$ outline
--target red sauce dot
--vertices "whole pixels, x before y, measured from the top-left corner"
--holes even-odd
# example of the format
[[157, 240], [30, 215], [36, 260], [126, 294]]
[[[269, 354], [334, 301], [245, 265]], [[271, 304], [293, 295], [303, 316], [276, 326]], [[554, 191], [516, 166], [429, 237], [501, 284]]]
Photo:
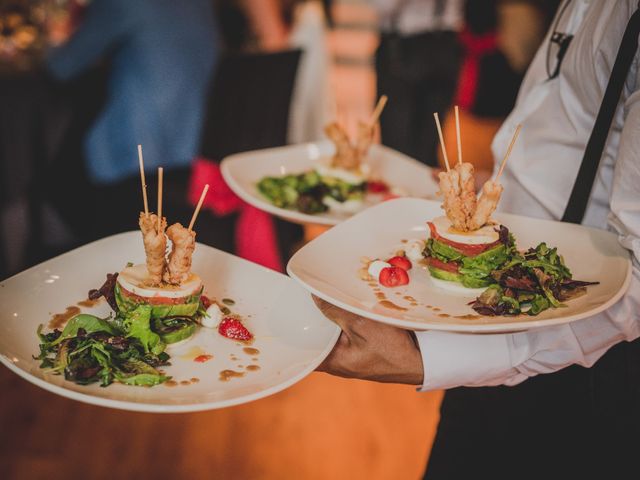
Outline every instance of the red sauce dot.
[[199, 363], [203, 363], [213, 358], [213, 356], [208, 354], [202, 354], [204, 355], [200, 355], [194, 358], [194, 361]]

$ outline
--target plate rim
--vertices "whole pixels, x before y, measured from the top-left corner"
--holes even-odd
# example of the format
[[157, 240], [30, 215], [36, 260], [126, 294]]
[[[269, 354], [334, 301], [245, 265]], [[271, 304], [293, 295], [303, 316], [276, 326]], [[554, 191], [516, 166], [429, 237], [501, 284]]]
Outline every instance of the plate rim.
[[[349, 216], [344, 219], [336, 219], [302, 213], [297, 211], [277, 207], [265, 200], [260, 200], [246, 191], [236, 180], [230, 169], [230, 164], [237, 158], [250, 153], [265, 153], [270, 151], [322, 145], [330, 144], [330, 140], [320, 140], [315, 142], [308, 142], [236, 153], [228, 156], [223, 159], [220, 164], [220, 168], [221, 174], [230, 189], [244, 201], [256, 208], [290, 222], [298, 224], [306, 224], [330, 226], [335, 226], [353, 217], [354, 215]], [[403, 153], [381, 144], [375, 144], [370, 147], [385, 152], [390, 152], [421, 167], [428, 168], [428, 166], [409, 156]]]
[[[338, 300], [307, 283], [295, 272], [294, 265], [312, 243], [316, 241], [319, 237], [299, 249], [291, 258], [287, 264], [286, 269], [288, 275], [299, 283], [312, 294], [338, 307], [355, 314], [382, 323], [414, 331], [426, 331], [430, 330], [456, 333], [479, 334], [506, 333], [514, 333], [570, 323], [597, 315], [615, 304], [628, 290], [632, 277], [632, 263], [628, 253], [626, 260], [626, 275], [621, 287], [609, 300], [585, 314], [576, 314], [565, 317], [540, 320], [532, 320], [514, 323], [503, 324], [447, 324], [446, 322], [426, 323], [399, 319], [364, 309], [359, 308]], [[432, 200], [413, 198], [401, 198], [383, 202], [387, 206], [393, 203], [411, 201], [436, 202]], [[366, 212], [360, 212], [336, 226], [332, 230], [345, 228], [346, 222], [355, 221], [357, 216]], [[503, 212], [499, 212], [507, 215], [546, 221], [561, 224], [566, 223], [552, 220], [542, 219]], [[608, 233], [601, 229], [579, 225], [580, 228]], [[371, 210], [382, 205], [382, 204], [369, 208], [369, 215]]]
[[[26, 381], [47, 391], [69, 399], [92, 405], [122, 410], [149, 413], [184, 413], [213, 410], [230, 407], [247, 403], [274, 395], [294, 385], [315, 371], [318, 366], [326, 359], [333, 349], [341, 333], [339, 326], [320, 313], [328, 322], [333, 323], [333, 332], [324, 350], [306, 367], [297, 374], [277, 385], [258, 392], [222, 401], [172, 405], [143, 402], [135, 402], [101, 397], [69, 389], [49, 382], [19, 367], [4, 354], [0, 352], [0, 363]], [[111, 238], [130, 235], [138, 231], [130, 230], [102, 238], [77, 247], [69, 251], [46, 260], [8, 278], [0, 281], [0, 285], [12, 279], [28, 274], [33, 271], [40, 268], [45, 264], [65, 256], [70, 256], [79, 250]], [[242, 262], [282, 277], [288, 281], [294, 282], [290, 277], [281, 273], [211, 246], [196, 242], [201, 247], [206, 247]], [[308, 293], [302, 290], [301, 294]]]

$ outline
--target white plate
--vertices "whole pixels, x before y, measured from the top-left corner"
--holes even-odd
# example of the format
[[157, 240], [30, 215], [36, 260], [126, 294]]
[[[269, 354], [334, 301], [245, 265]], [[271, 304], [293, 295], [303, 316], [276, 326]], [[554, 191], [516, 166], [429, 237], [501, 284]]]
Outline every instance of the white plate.
[[[443, 214], [438, 202], [416, 199], [397, 199], [379, 205], [357, 215], [323, 234], [297, 252], [287, 266], [288, 273], [311, 292], [337, 306], [363, 316], [386, 323], [414, 330], [428, 329], [461, 332], [508, 332], [566, 323], [593, 315], [609, 307], [623, 295], [629, 285], [631, 274], [629, 253], [619, 245], [616, 236], [608, 232], [576, 225], [504, 214], [495, 214], [495, 219], [507, 226], [515, 236], [519, 249], [528, 248], [544, 241], [550, 246], [557, 246], [576, 280], [599, 281], [599, 285], [589, 286], [586, 295], [566, 302], [568, 307], [546, 310], [537, 316], [495, 317], [476, 315], [468, 303], [476, 297], [465, 294], [453, 294], [435, 286], [425, 268], [417, 265], [411, 270], [409, 285], [397, 288], [374, 287], [359, 277], [362, 256], [385, 259], [404, 246], [402, 240], [427, 239], [427, 221]], [[382, 306], [374, 288], [391, 303], [406, 310]]]
[[[288, 277], [199, 243], [193, 257], [193, 270], [201, 276], [205, 285], [205, 294], [215, 299], [230, 298], [236, 301], [232, 311], [243, 316], [245, 323], [255, 336], [253, 347], [261, 351], [256, 356], [243, 352], [244, 345], [222, 337], [213, 329], [199, 328], [198, 333], [188, 341], [168, 348], [172, 365], [164, 369], [177, 382], [198, 378], [198, 383], [168, 387], [163, 384], [150, 388], [113, 384], [103, 389], [97, 385], [81, 386], [44, 372], [31, 356], [38, 353], [37, 325], [48, 324], [51, 314], [61, 312], [85, 298], [89, 289], [99, 287], [105, 279], [105, 273], [119, 271], [129, 261], [137, 263], [145, 261], [140, 232], [129, 232], [100, 240], [43, 263], [0, 283], [0, 361], [23, 378], [47, 390], [72, 399], [108, 407], [147, 412], [185, 412], [220, 408], [252, 401], [285, 389], [311, 373], [331, 351], [339, 335], [339, 328], [322, 316], [307, 293]], [[219, 380], [220, 372], [226, 369], [244, 372], [244, 376], [224, 382]], [[111, 309], [103, 302], [95, 307], [82, 310], [105, 317]], [[198, 353], [209, 353], [215, 357], [204, 363], [196, 363], [191, 359]], [[246, 366], [259, 364], [259, 371], [247, 371]]]
[[[237, 154], [225, 158], [221, 164], [221, 172], [229, 187], [243, 200], [259, 209], [289, 221], [296, 223], [335, 225], [352, 216], [352, 214], [333, 211], [312, 215], [276, 207], [257, 190], [257, 184], [264, 176], [277, 176], [300, 173], [311, 170], [320, 159], [332, 156], [335, 150], [334, 145], [329, 141], [318, 142], [253, 151]], [[379, 145], [371, 145], [367, 159], [374, 177], [382, 179], [391, 186], [400, 188], [412, 197], [427, 198], [435, 198], [438, 186], [431, 176], [431, 169], [417, 161], [392, 149]], [[376, 204], [365, 200], [363, 209]]]

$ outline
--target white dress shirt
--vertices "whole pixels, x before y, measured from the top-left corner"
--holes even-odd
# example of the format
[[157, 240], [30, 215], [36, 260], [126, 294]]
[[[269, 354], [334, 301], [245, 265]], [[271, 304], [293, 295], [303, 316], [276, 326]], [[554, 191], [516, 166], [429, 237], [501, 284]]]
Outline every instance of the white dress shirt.
[[[563, 325], [514, 334], [476, 335], [429, 331], [417, 334], [423, 358], [425, 376], [423, 390], [462, 386], [515, 385], [534, 375], [553, 372], [573, 364], [591, 366], [613, 345], [624, 340], [630, 341], [640, 336], [640, 54], [636, 54], [619, 103], [584, 219], [583, 224], [616, 232], [622, 245], [632, 253], [633, 277], [629, 291], [617, 304], [597, 316]], [[494, 159], [502, 159], [517, 124], [524, 126], [502, 177], [504, 192], [499, 206], [501, 210], [533, 217], [560, 220], [569, 198], [591, 130], [594, 124], [627, 22], [637, 7], [638, 0], [599, 1], [572, 0], [558, 20], [557, 31], [574, 34], [557, 78], [550, 80], [546, 68], [549, 34], [538, 51], [525, 78], [515, 107], [495, 137], [493, 144]]]

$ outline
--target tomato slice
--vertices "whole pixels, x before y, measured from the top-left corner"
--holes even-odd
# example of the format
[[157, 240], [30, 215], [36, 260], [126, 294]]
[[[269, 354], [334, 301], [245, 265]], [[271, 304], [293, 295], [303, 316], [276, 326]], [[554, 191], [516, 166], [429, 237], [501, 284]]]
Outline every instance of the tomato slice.
[[403, 256], [395, 256], [385, 261], [388, 263], [392, 265], [393, 266], [401, 268], [406, 271], [410, 270], [412, 268], [412, 264], [411, 262], [407, 257]]
[[380, 284], [386, 287], [393, 287], [398, 286], [405, 285], [409, 283], [409, 277], [407, 271], [399, 267], [391, 266], [393, 267], [387, 267], [381, 270], [379, 277]]
[[211, 306], [212, 302], [208, 297], [203, 294], [200, 298], [202, 305], [205, 310], [209, 308]]
[[137, 295], [127, 290], [119, 284], [120, 291], [123, 296], [129, 298], [133, 299], [135, 301], [145, 303], [151, 305], [179, 305], [185, 303], [188, 297], [182, 297], [172, 298], [168, 297], [158, 296], [145, 297]]
[[500, 239], [490, 244], [468, 244], [452, 241], [439, 235], [434, 224], [431, 222], [427, 222], [431, 232], [431, 237], [455, 249], [465, 256], [472, 257], [476, 256], [484, 252], [501, 244]]
[[426, 263], [430, 266], [442, 270], [453, 273], [459, 273], [459, 264], [456, 262], [444, 262], [436, 258], [432, 257], [426, 257]]
[[367, 182], [367, 186], [368, 192], [373, 193], [385, 193], [389, 191], [389, 187], [385, 182], [381, 181], [371, 181], [371, 180]]

